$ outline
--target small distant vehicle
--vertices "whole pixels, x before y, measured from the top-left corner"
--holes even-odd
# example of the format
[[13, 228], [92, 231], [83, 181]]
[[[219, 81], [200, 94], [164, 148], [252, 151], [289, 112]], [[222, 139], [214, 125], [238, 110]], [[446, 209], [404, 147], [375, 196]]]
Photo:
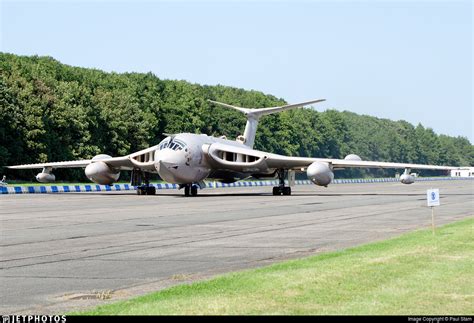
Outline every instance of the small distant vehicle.
[[230, 183], [250, 177], [259, 178], [278, 178], [280, 185], [273, 187], [272, 195], [291, 195], [291, 187], [286, 185], [285, 179], [294, 178], [294, 172], [306, 172], [307, 176], [315, 185], [327, 187], [334, 180], [334, 171], [351, 167], [366, 168], [393, 168], [405, 169], [404, 174], [400, 176], [400, 182], [404, 184], [415, 183], [415, 176], [409, 172], [413, 169], [452, 170], [458, 167], [370, 161], [364, 161], [357, 155], [351, 154], [342, 159], [301, 157], [290, 157], [253, 149], [259, 119], [264, 116], [325, 101], [324, 98], [305, 102], [274, 107], [249, 109], [209, 100], [211, 104], [239, 111], [247, 118], [244, 134], [237, 137], [236, 140], [199, 134], [186, 133], [170, 134], [157, 145], [125, 156], [115, 157], [103, 154], [84, 160], [56, 162], [9, 166], [13, 169], [44, 169], [35, 178], [40, 182], [51, 182], [55, 180], [53, 170], [57, 168], [85, 168], [85, 175], [93, 182], [104, 185], [110, 185], [118, 180], [121, 171], [131, 171], [131, 185], [136, 186], [138, 195], [155, 195], [156, 189], [149, 181], [149, 175], [155, 173], [167, 182], [179, 184], [179, 189], [184, 188], [184, 196], [196, 196], [199, 189], [205, 187], [204, 179], [211, 179], [225, 183]]

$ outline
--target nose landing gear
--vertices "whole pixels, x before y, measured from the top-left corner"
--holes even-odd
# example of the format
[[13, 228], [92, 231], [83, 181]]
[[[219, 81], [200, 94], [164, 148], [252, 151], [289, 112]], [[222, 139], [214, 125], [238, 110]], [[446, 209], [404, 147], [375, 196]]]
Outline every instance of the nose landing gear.
[[194, 184], [185, 184], [183, 185], [184, 189], [184, 196], [186, 197], [193, 196], [197, 196], [198, 192], [198, 185]]

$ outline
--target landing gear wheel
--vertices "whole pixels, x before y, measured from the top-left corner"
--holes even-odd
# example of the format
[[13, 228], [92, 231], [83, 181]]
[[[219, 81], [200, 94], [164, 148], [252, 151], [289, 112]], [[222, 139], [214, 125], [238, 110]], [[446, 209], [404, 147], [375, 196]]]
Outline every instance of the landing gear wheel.
[[197, 196], [198, 192], [198, 190], [199, 186], [194, 184], [186, 184], [182, 187], [184, 187], [184, 196], [186, 197], [193, 196]]
[[155, 195], [156, 193], [156, 188], [153, 186], [148, 186], [142, 185], [137, 187], [137, 195]]
[[131, 185], [136, 187], [137, 193], [137, 195], [155, 195], [156, 193], [156, 188], [152, 185], [150, 183], [149, 178], [149, 174], [138, 169], [134, 169], [132, 170], [131, 179]]
[[273, 195], [280, 195], [281, 193], [280, 187], [276, 186], [274, 187], [273, 188], [273, 192], [272, 190]]
[[146, 194], [149, 195], [155, 195], [156, 193], [156, 188], [153, 186], [150, 186], [146, 187]]
[[291, 187], [285, 186], [285, 178], [289, 171], [282, 169], [277, 170], [277, 171], [279, 182], [279, 186], [277, 186], [273, 187], [273, 192], [272, 190], [273, 195], [291, 195]]

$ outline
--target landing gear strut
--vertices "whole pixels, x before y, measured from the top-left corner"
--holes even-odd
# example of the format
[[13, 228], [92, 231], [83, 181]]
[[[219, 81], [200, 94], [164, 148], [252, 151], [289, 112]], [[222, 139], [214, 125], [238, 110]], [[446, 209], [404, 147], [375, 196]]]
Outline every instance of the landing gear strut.
[[288, 171], [283, 169], [279, 169], [278, 171], [277, 169], [277, 173], [279, 181], [279, 186], [277, 186], [273, 187], [273, 192], [272, 190], [273, 195], [291, 195], [291, 187], [285, 186], [285, 177], [287, 176], [288, 172]]
[[[137, 187], [137, 195], [155, 195], [156, 193], [156, 188], [152, 185], [150, 184], [149, 179], [149, 174], [138, 169], [134, 169], [133, 171], [132, 169], [131, 180], [131, 185]], [[142, 181], [144, 181], [144, 185], [143, 183]]]
[[184, 196], [188, 197], [191, 196], [197, 196], [198, 192], [198, 186], [194, 184], [184, 184]]

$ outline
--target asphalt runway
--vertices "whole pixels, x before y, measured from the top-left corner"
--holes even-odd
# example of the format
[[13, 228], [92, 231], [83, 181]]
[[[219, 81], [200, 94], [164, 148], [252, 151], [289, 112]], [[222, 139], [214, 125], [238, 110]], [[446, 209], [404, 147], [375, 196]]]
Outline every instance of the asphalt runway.
[[157, 196], [138, 196], [131, 192], [111, 192], [9, 195], [0, 196], [1, 251], [0, 268], [0, 312], [4, 314], [61, 313], [130, 297], [177, 284], [211, 277], [221, 273], [261, 266], [284, 260], [325, 252], [385, 239], [410, 231], [431, 226], [431, 211], [426, 205], [426, 189], [440, 188], [441, 204], [435, 211], [437, 226], [474, 215], [474, 181], [449, 181], [418, 182], [409, 186], [397, 183], [339, 184], [324, 188], [310, 185], [294, 186], [292, 196], [272, 196], [270, 187], [211, 189], [201, 191], [198, 197], [183, 197], [181, 191], [171, 190], [158, 191]]

